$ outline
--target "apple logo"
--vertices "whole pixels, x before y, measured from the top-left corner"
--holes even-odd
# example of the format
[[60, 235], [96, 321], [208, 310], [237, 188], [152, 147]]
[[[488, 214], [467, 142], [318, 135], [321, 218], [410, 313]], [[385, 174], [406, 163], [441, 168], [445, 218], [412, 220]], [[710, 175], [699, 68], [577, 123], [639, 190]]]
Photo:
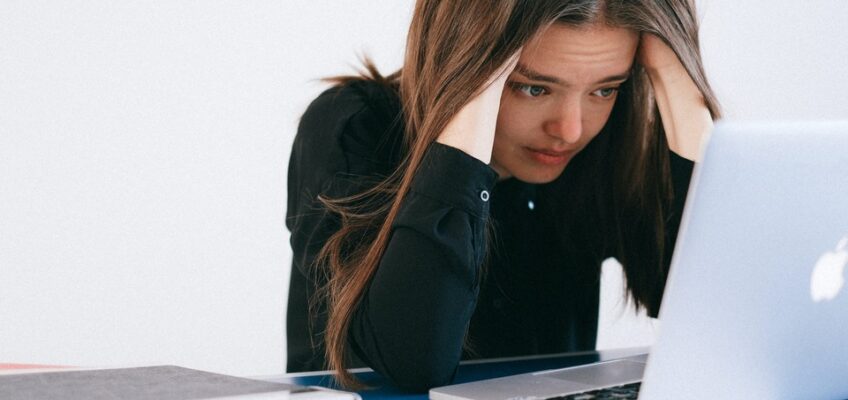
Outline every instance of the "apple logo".
[[813, 270], [811, 278], [811, 294], [813, 301], [818, 302], [832, 299], [836, 297], [844, 285], [844, 279], [843, 274], [846, 264], [848, 264], [848, 235], [839, 241], [834, 251], [828, 251], [819, 258]]

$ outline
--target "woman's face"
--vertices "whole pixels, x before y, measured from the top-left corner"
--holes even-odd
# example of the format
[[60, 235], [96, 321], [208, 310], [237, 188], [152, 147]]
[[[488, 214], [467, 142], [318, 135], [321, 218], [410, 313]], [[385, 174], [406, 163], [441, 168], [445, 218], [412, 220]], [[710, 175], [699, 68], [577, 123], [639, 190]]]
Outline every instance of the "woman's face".
[[569, 161], [595, 137], [606, 123], [618, 94], [617, 88], [627, 79], [639, 42], [639, 34], [630, 30], [597, 26], [578, 28], [556, 23], [524, 47], [514, 72], [509, 76], [502, 96], [493, 148], [492, 165], [502, 179], [513, 176], [520, 180], [531, 183], [546, 183], [554, 180], [562, 173]]

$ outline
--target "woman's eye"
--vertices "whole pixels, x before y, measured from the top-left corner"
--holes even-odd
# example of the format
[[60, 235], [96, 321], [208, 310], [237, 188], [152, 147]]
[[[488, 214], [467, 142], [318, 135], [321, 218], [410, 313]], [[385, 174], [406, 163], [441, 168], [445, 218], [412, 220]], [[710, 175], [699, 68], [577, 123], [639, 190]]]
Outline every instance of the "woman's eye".
[[593, 92], [592, 94], [599, 97], [604, 98], [609, 98], [613, 96], [618, 90], [618, 88], [603, 88], [605, 89], [600, 89]]
[[530, 97], [538, 97], [546, 93], [547, 91], [544, 87], [532, 85], [517, 83], [513, 85], [514, 89], [521, 92], [526, 95]]

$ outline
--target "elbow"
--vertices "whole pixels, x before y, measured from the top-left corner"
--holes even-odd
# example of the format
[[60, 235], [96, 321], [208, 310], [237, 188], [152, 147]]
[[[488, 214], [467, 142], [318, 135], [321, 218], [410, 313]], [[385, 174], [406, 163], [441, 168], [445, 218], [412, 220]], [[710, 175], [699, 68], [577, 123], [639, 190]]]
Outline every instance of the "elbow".
[[424, 344], [430, 341], [418, 340], [351, 341], [352, 348], [360, 359], [383, 377], [388, 384], [406, 392], [423, 393], [432, 388], [450, 384], [454, 378], [459, 363], [461, 352], [461, 345], [454, 351], [446, 351], [450, 346], [443, 342]]
[[404, 365], [386, 372], [384, 375], [397, 387], [405, 391], [419, 393], [423, 393], [434, 387], [444, 386], [450, 384], [454, 378], [457, 367], [457, 363], [447, 363], [436, 360], [419, 360], [415, 362], [410, 361]]

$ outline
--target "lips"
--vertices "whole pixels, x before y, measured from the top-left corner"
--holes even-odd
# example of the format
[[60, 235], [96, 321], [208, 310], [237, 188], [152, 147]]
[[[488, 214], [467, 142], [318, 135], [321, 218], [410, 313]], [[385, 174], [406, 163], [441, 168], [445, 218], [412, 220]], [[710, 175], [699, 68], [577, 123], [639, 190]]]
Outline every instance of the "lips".
[[528, 148], [528, 150], [539, 153], [547, 155], [554, 157], [561, 157], [566, 156], [570, 154], [570, 151], [562, 150], [564, 151], [557, 151], [550, 149], [540, 149]]
[[529, 156], [538, 163], [550, 166], [560, 166], [566, 164], [570, 159], [573, 152], [571, 151], [559, 151], [551, 149], [543, 149], [525, 148]]

